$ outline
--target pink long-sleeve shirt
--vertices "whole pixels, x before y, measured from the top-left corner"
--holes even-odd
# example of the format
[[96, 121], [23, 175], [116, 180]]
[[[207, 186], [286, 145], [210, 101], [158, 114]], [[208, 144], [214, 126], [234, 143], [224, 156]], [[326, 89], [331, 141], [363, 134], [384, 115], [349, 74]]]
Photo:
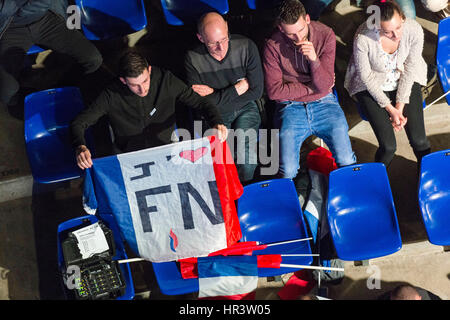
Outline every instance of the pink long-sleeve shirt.
[[295, 46], [293, 42], [288, 38], [278, 29], [273, 33], [270, 39], [266, 40], [263, 56], [263, 63], [265, 74], [265, 87], [269, 99], [279, 102], [290, 100], [294, 101], [309, 102], [317, 100], [330, 93], [334, 83], [334, 67], [336, 47], [336, 38], [332, 29], [320, 22], [312, 21], [309, 25], [309, 39], [313, 44], [318, 58], [313, 62], [308, 60], [301, 52], [300, 48]]

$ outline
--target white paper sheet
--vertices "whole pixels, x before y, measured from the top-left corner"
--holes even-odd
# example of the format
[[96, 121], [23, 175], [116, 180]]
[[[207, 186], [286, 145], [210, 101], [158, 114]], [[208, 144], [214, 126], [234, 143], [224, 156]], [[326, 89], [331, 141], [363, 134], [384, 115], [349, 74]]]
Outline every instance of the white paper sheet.
[[94, 254], [101, 253], [108, 250], [109, 248], [105, 235], [98, 222], [91, 225], [75, 231], [73, 233], [76, 238], [78, 242], [78, 247], [83, 259], [86, 259], [94, 255]]

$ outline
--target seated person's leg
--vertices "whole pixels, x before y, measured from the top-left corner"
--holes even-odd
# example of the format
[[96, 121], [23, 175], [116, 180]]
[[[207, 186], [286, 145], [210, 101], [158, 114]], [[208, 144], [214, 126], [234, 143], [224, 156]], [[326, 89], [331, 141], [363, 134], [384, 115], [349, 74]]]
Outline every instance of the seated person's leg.
[[13, 75], [9, 72], [3, 67], [3, 63], [0, 62], [0, 102], [6, 106], [9, 105], [18, 104], [17, 97], [16, 95], [19, 90], [19, 83], [17, 79], [17, 75]]
[[0, 40], [0, 102], [6, 105], [12, 105], [23, 106], [23, 97], [17, 95], [20, 88], [18, 78], [23, 67], [24, 61], [28, 50], [33, 44], [30, 38], [28, 38], [24, 28], [17, 28], [13, 29], [7, 29]]
[[354, 164], [356, 161], [356, 157], [353, 151], [348, 133], [348, 124], [345, 115], [333, 94], [329, 94], [314, 105], [314, 122], [313, 131], [318, 137], [322, 138], [329, 148], [332, 153], [337, 165], [340, 167]]
[[259, 111], [256, 104], [253, 100], [245, 106], [239, 111], [239, 115], [232, 125], [237, 142], [236, 149], [236, 164], [239, 176], [242, 183], [247, 183], [253, 180], [255, 170], [257, 166], [257, 154], [258, 132], [261, 121]]
[[296, 177], [299, 169], [300, 153], [301, 146], [304, 140], [312, 134], [307, 119], [305, 108], [302, 103], [292, 103], [277, 111], [277, 116], [280, 120], [280, 135], [279, 133], [280, 153], [279, 158], [280, 164], [279, 175], [284, 178], [288, 178], [292, 179]]
[[357, 93], [356, 96], [361, 108], [367, 117], [376, 136], [379, 146], [375, 156], [375, 161], [384, 163], [386, 167], [388, 167], [394, 156], [396, 149], [396, 141], [394, 131], [391, 123], [389, 119], [390, 117], [387, 111], [379, 106], [378, 104], [367, 91], [362, 91], [364, 92]]
[[97, 48], [78, 30], [71, 30], [67, 28], [65, 20], [53, 13], [49, 12], [39, 23], [35, 24], [33, 28], [33, 34], [39, 40], [38, 43], [58, 52], [65, 54], [73, 58], [81, 67], [84, 74], [89, 74], [95, 72], [101, 65], [103, 60], [101, 55]]
[[430, 143], [427, 137], [425, 129], [421, 90], [421, 86], [415, 82], [412, 88], [410, 98], [409, 104], [405, 104], [404, 113], [408, 120], [405, 126], [405, 130], [407, 134], [410, 143], [416, 156], [419, 164], [422, 157], [425, 155], [430, 153]]

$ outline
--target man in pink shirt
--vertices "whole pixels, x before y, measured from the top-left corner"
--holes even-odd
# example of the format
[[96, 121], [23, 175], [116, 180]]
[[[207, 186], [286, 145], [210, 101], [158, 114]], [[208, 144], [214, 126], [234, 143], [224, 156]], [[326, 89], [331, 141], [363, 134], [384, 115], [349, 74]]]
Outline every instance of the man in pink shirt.
[[302, 143], [309, 136], [314, 135], [323, 139], [332, 153], [338, 166], [344, 166], [354, 164], [356, 160], [348, 134], [348, 125], [344, 114], [332, 90], [334, 83], [334, 68], [336, 44], [336, 38], [332, 29], [319, 22], [311, 20], [302, 3], [297, 0], [284, 0], [281, 5], [277, 19], [277, 27], [270, 39], [266, 41], [263, 56], [263, 63], [265, 74], [265, 86], [269, 99], [274, 100], [277, 106], [275, 114], [275, 126], [280, 129], [280, 176], [293, 179], [297, 174], [299, 167], [299, 156]]

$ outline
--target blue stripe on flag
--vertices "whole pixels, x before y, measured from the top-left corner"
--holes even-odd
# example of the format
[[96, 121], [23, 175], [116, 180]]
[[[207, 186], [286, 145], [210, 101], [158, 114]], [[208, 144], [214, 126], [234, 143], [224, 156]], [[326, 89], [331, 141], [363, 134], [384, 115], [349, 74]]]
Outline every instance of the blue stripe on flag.
[[257, 260], [257, 256], [219, 256], [215, 257], [198, 257], [198, 273], [199, 277], [206, 278], [214, 277], [233, 276], [258, 276]]
[[304, 216], [308, 223], [312, 237], [313, 237], [313, 242], [316, 243], [317, 237], [318, 228], [319, 220], [312, 214], [306, 210], [303, 213]]
[[[93, 160], [94, 166], [93, 174], [95, 183], [99, 186], [95, 189], [97, 197], [98, 207], [98, 213], [103, 214], [114, 214], [116, 220], [124, 237], [131, 248], [136, 254], [139, 254], [131, 213], [120, 164], [116, 156], [112, 156]], [[109, 200], [105, 190], [108, 190], [109, 195], [113, 194], [115, 197]]]
[[98, 205], [92, 180], [91, 169], [89, 168], [85, 170], [84, 184], [83, 193], [83, 206], [85, 211], [89, 214], [90, 214], [94, 215], [97, 209], [98, 209]]

